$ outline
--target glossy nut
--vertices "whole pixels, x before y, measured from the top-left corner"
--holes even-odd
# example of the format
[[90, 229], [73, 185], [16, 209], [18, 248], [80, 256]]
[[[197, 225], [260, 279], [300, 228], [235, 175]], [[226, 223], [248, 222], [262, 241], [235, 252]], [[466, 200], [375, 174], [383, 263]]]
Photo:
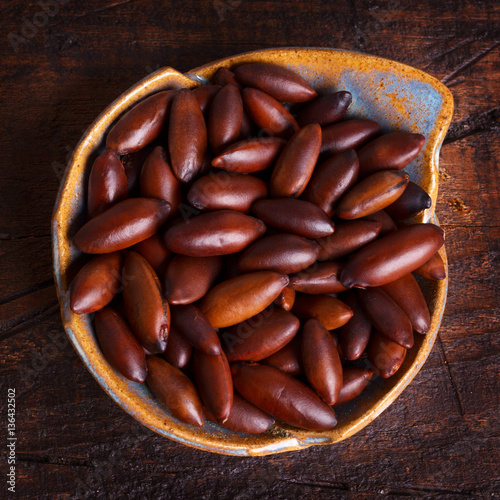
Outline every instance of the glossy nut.
[[197, 257], [231, 254], [242, 250], [256, 239], [263, 235], [266, 229], [264, 224], [259, 220], [236, 211], [228, 210], [221, 210], [193, 217], [168, 229], [165, 235], [165, 241], [169, 249], [175, 253]]
[[341, 295], [343, 302], [353, 311], [353, 315], [349, 321], [338, 330], [339, 339], [340, 345], [345, 356], [349, 360], [357, 360], [365, 351], [369, 341], [372, 328], [371, 322], [366, 315], [358, 300], [354, 290], [351, 290]]
[[269, 135], [287, 138], [299, 129], [295, 120], [288, 110], [279, 102], [266, 93], [254, 88], [244, 88], [241, 93], [246, 111], [255, 124]]
[[153, 143], [140, 150], [139, 151], [121, 156], [121, 160], [124, 167], [127, 180], [128, 191], [129, 197], [134, 197], [139, 196], [139, 183], [142, 167], [148, 155], [152, 152], [155, 147]]
[[411, 348], [414, 342], [412, 325], [406, 314], [397, 304], [382, 288], [376, 287], [373, 287], [361, 290], [357, 290], [357, 297], [366, 315], [377, 330], [395, 342], [406, 348]]
[[76, 234], [73, 239], [75, 246], [83, 252], [93, 254], [108, 253], [124, 249], [146, 239], [155, 234], [168, 217], [170, 210], [170, 204], [163, 200], [144, 198], [130, 198], [116, 204], [87, 222]]
[[248, 113], [244, 108], [243, 111], [243, 115], [240, 134], [240, 138], [239, 136], [240, 141], [248, 139], [253, 135], [254, 131], [254, 124], [251, 119]]
[[338, 299], [328, 295], [309, 295], [298, 293], [292, 311], [300, 320], [314, 319], [318, 320], [327, 330], [333, 330], [339, 328], [350, 320], [353, 314], [352, 310], [344, 303]]
[[260, 219], [267, 225], [288, 233], [293, 233], [303, 237], [313, 239], [322, 237], [333, 233], [335, 225], [329, 217], [316, 205], [307, 201], [290, 198], [281, 198], [277, 199], [263, 199], [255, 202], [252, 209], [256, 216]]
[[210, 290], [201, 302], [200, 308], [215, 328], [221, 328], [231, 326], [242, 322], [261, 312], [273, 302], [289, 281], [287, 276], [269, 271], [262, 271], [238, 276], [220, 283]]
[[167, 159], [167, 153], [163, 147], [157, 146], [149, 155], [146, 159], [141, 171], [140, 180], [140, 192], [143, 197], [162, 199], [170, 203], [171, 207], [171, 215], [176, 215], [179, 211], [179, 206], [182, 201], [181, 184], [175, 176]]
[[347, 288], [357, 287], [361, 288], [379, 286], [392, 282], [415, 270], [430, 259], [444, 243], [444, 231], [434, 224], [415, 224], [403, 228], [367, 245], [352, 256], [346, 264], [341, 273], [341, 282]]
[[159, 280], [148, 262], [138, 253], [130, 251], [126, 256], [122, 273], [123, 298], [128, 321], [134, 334], [143, 347], [151, 353], [159, 353], [165, 351], [170, 323], [170, 312], [168, 303], [164, 300]]
[[221, 271], [222, 267], [222, 259], [220, 256], [204, 257], [193, 257], [181, 255], [177, 255], [169, 263], [165, 276], [165, 295], [170, 304], [190, 304], [202, 298], [208, 291]]
[[154, 270], [157, 276], [162, 276], [164, 273], [171, 255], [162, 238], [159, 233], [155, 233], [154, 235], [134, 245], [131, 249], [144, 257]]
[[345, 194], [339, 203], [336, 210], [336, 215], [343, 219], [357, 219], [385, 208], [398, 199], [404, 192], [409, 181], [409, 176], [406, 172], [398, 171], [384, 170], [371, 175], [360, 182]]
[[294, 338], [278, 351], [270, 356], [261, 360], [261, 364], [273, 367], [285, 373], [292, 375], [299, 375], [303, 370], [301, 347], [301, 334], [299, 333], [292, 337]]
[[326, 126], [339, 121], [343, 119], [346, 114], [348, 108], [352, 101], [352, 95], [346, 91], [341, 91], [333, 93], [327, 94], [312, 101], [302, 107], [297, 117], [297, 122], [301, 128], [312, 123], [316, 123], [322, 126]]
[[238, 263], [238, 267], [241, 272], [248, 272], [264, 270], [274, 271], [283, 274], [288, 274], [297, 272], [308, 267], [316, 261], [319, 250], [317, 243], [313, 241], [296, 235], [282, 233], [274, 235], [267, 236], [255, 242], [244, 251], [240, 257]]
[[[236, 432], [243, 432], [253, 434], [258, 434], [268, 431], [273, 425], [275, 420], [271, 416], [250, 403], [236, 393], [233, 394], [233, 403], [228, 418], [224, 421], [223, 426]], [[218, 420], [210, 414], [207, 409], [207, 418], [218, 424]]]
[[365, 389], [372, 377], [374, 372], [368, 368], [356, 367], [345, 367], [343, 373], [343, 384], [337, 400], [334, 406], [338, 406], [348, 402], [360, 395], [364, 389]]
[[312, 266], [290, 276], [290, 287], [294, 290], [308, 294], [323, 294], [338, 293], [346, 290], [339, 280], [340, 271], [343, 266], [338, 262], [330, 261], [324, 262], [315, 262]]
[[271, 197], [292, 197], [297, 198], [304, 190], [311, 177], [318, 158], [321, 142], [321, 129], [319, 125], [315, 124], [311, 124], [306, 126], [294, 134], [285, 147], [278, 159], [274, 168], [269, 185]]
[[407, 349], [394, 342], [387, 337], [376, 330], [374, 330], [371, 335], [367, 351], [369, 361], [373, 365], [375, 373], [382, 378], [389, 378], [397, 372], [401, 366], [405, 358]]
[[316, 167], [310, 180], [302, 196], [302, 198], [315, 204], [330, 216], [334, 215], [336, 206], [343, 195], [354, 186], [359, 172], [359, 165], [357, 156], [354, 150], [347, 150], [342, 153], [334, 156]]
[[202, 166], [207, 146], [207, 132], [204, 118], [197, 100], [191, 91], [186, 89], [182, 89], [177, 92], [173, 100], [169, 123], [168, 140], [168, 144], [172, 169], [175, 175], [180, 181], [185, 183], [191, 181], [199, 172]]
[[148, 386], [163, 406], [173, 414], [173, 416], [184, 422], [198, 427], [202, 427], [204, 423], [203, 407], [195, 387], [189, 378], [177, 368], [174, 367], [164, 360], [154, 356], [147, 356], [147, 363], [148, 371], [147, 382]]
[[215, 96], [221, 88], [221, 85], [215, 84], [217, 85], [203, 85], [192, 90], [193, 94], [196, 98], [203, 114], [206, 115]]
[[239, 324], [234, 326], [227, 332], [221, 333], [222, 344], [225, 352], [230, 363], [237, 361], [259, 361], [273, 354], [278, 351], [288, 343], [295, 335], [299, 329], [300, 323], [298, 319], [291, 313], [278, 308], [269, 310], [267, 309], [255, 316]]
[[191, 187], [187, 195], [187, 200], [195, 207], [201, 210], [214, 210], [229, 209], [238, 211], [244, 213], [249, 213], [253, 203], [267, 196], [268, 192], [266, 183], [262, 179], [249, 175], [221, 171], [223, 172], [210, 173], [198, 179]]
[[358, 155], [360, 164], [360, 176], [367, 176], [381, 170], [394, 169], [402, 169], [412, 161], [418, 154], [422, 148], [425, 142], [425, 137], [419, 134], [403, 132], [393, 132], [381, 136], [371, 141], [358, 151]]
[[120, 280], [122, 257], [120, 253], [116, 252], [108, 254], [97, 256], [93, 258], [81, 269], [75, 277], [71, 286], [70, 299], [70, 309], [77, 314], [87, 314], [101, 309], [111, 302], [120, 289]]
[[279, 101], [292, 102], [302, 102], [314, 99], [317, 95], [316, 91], [300, 76], [296, 73], [283, 67], [274, 64], [258, 63], [247, 63], [235, 68], [234, 73], [238, 81], [242, 84], [262, 90]]
[[165, 351], [162, 355], [163, 358], [173, 366], [179, 369], [185, 368], [188, 364], [191, 358], [193, 347], [182, 334], [172, 325], [171, 325], [168, 338], [167, 346]]
[[176, 92], [172, 90], [166, 90], [148, 97], [137, 104], [123, 115], [110, 130], [107, 136], [106, 143], [106, 147], [114, 150], [120, 154], [124, 154], [138, 151], [156, 139], [160, 134], [168, 117], [171, 104]]
[[305, 429], [318, 431], [332, 429], [337, 423], [336, 416], [332, 409], [322, 401], [311, 389], [301, 382], [273, 367], [263, 365], [238, 363], [231, 366], [235, 388], [243, 397], [262, 410], [291, 425]]
[[212, 78], [212, 81], [219, 86], [223, 86], [228, 84], [232, 84], [239, 85], [239, 83], [235, 76], [233, 72], [227, 68], [222, 67], [217, 70]]
[[199, 308], [191, 304], [187, 305], [176, 305], [171, 306], [172, 319], [172, 323], [178, 331], [192, 346], [201, 351], [213, 356], [218, 355], [221, 351], [221, 347], [218, 335], [206, 316], [201, 312]]
[[442, 258], [437, 251], [429, 260], [415, 270], [414, 272], [428, 279], [441, 280], [446, 278], [446, 270], [444, 262]]
[[379, 134], [381, 129], [380, 125], [376, 121], [361, 119], [343, 121], [323, 128], [321, 150], [320, 154], [326, 156], [333, 156], [349, 149], [357, 149], [364, 144]]
[[293, 307], [294, 302], [296, 293], [293, 289], [289, 287], [285, 287], [281, 292], [279, 296], [274, 300], [273, 304], [282, 309], [286, 311], [290, 311]]
[[386, 207], [385, 210], [389, 216], [395, 220], [402, 221], [412, 218], [431, 207], [432, 201], [426, 191], [416, 184], [410, 181], [401, 196], [395, 200], [392, 204]]
[[193, 365], [196, 385], [202, 400], [214, 417], [223, 423], [229, 416], [233, 402], [233, 383], [230, 368], [224, 352], [222, 352], [218, 355], [210, 355], [195, 349], [193, 356]]
[[246, 139], [233, 144], [212, 160], [212, 166], [225, 170], [242, 173], [252, 173], [263, 170], [272, 165], [287, 142], [283, 139], [278, 137], [263, 137]]
[[207, 126], [209, 143], [211, 149], [214, 154], [220, 154], [225, 148], [239, 139], [240, 135], [243, 117], [243, 103], [239, 88], [233, 84], [227, 84], [220, 89], [215, 96], [210, 106]]
[[316, 240], [320, 247], [320, 252], [317, 259], [321, 261], [330, 260], [334, 260], [349, 254], [361, 248], [378, 237], [381, 227], [380, 223], [372, 221], [360, 221], [356, 220], [337, 224], [334, 232], [332, 235]]
[[87, 209], [88, 217], [91, 218], [109, 208], [114, 204], [126, 198], [128, 194], [128, 189], [127, 178], [124, 167], [115, 151], [111, 150], [107, 150], [96, 158], [92, 166], [88, 186]]
[[124, 376], [128, 379], [136, 382], [143, 383], [146, 379], [147, 372], [145, 354], [143, 348], [137, 341], [133, 335], [124, 319], [115, 311], [109, 307], [105, 308], [97, 312], [95, 316], [95, 329], [97, 338], [100, 346], [107, 361]]
[[359, 220], [368, 220], [378, 222], [380, 223], [381, 227], [379, 235], [382, 236], [395, 231], [398, 229], [395, 223], [392, 219], [384, 210], [381, 210], [368, 215], [367, 215]]
[[414, 330], [421, 334], [425, 334], [429, 331], [431, 322], [430, 313], [425, 299], [418, 283], [411, 273], [391, 283], [386, 284], [381, 287], [404, 312], [410, 321]]
[[342, 373], [342, 366], [337, 348], [333, 339], [329, 332], [324, 327], [321, 323], [314, 319], [310, 319], [305, 323], [302, 334], [302, 356], [304, 371], [308, 381], [325, 403], [329, 405], [334, 405], [338, 398], [342, 385], [343, 376]]

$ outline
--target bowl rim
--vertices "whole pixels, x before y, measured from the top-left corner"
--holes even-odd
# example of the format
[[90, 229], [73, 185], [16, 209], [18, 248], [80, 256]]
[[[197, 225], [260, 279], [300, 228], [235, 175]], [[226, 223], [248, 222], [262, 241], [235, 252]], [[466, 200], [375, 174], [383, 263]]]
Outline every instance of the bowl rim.
[[[354, 57], [395, 68], [433, 86], [442, 98], [442, 105], [434, 126], [430, 154], [428, 158], [436, 184], [436, 194], [439, 151], [453, 114], [453, 99], [449, 90], [438, 80], [422, 71], [398, 62], [376, 56], [340, 49], [288, 47], [253, 51], [227, 57], [198, 67], [183, 74], [169, 67], [165, 67], [147, 76], [117, 98], [96, 118], [83, 135], [75, 149], [64, 175], [57, 197], [52, 218], [53, 268], [63, 325], [75, 349], [90, 372], [105, 391], [128, 413], [143, 425], [164, 436], [192, 447], [222, 454], [244, 456], [259, 456], [302, 449], [314, 445], [333, 444], [351, 436], [366, 426], [385, 410], [411, 382], [425, 362], [436, 339], [443, 315], [448, 285], [448, 272], [445, 280], [436, 283], [436, 300], [439, 305], [438, 314], [433, 316], [431, 329], [424, 339], [415, 358], [404, 374], [384, 396], [343, 432], [334, 429], [323, 433], [300, 431], [270, 436], [270, 443], [263, 445], [245, 437], [237, 440], [236, 444], [224, 435], [195, 435], [189, 427], [175, 420], [165, 411], [162, 420], [166, 420], [163, 425], [154, 424], [148, 416], [146, 407], [138, 405], [124, 392], [128, 383], [109, 366], [98, 362], [98, 354], [92, 349], [88, 352], [83, 348], [77, 329], [86, 325], [68, 310], [68, 284], [63, 271], [69, 260], [69, 248], [62, 243], [67, 243], [68, 221], [72, 212], [73, 192], [78, 169], [83, 169], [89, 155], [97, 146], [111, 123], [127, 108], [149, 94], [163, 89], [162, 82], [168, 77], [174, 81], [174, 86], [194, 87], [203, 82], [204, 76], [220, 67], [233, 65], [243, 61], [259, 60], [300, 54], [307, 55], [316, 52]], [[441, 252], [447, 269], [446, 253], [443, 245]], [[426, 216], [437, 223], [437, 219], [432, 212]]]

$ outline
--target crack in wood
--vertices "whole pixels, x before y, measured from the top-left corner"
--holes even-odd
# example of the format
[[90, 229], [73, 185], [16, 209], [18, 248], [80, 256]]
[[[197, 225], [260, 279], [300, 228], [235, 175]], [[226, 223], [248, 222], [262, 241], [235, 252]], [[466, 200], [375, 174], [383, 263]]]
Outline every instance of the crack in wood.
[[471, 115], [457, 123], [452, 123], [444, 140], [443, 144], [445, 145], [462, 139], [469, 136], [484, 132], [500, 131], [500, 106], [496, 107], [478, 114]]
[[53, 278], [51, 278], [46, 280], [26, 288], [6, 295], [0, 298], [0, 306], [18, 299], [22, 297], [49, 287], [54, 286], [54, 282]]
[[500, 41], [497, 41], [488, 47], [479, 51], [470, 58], [465, 61], [461, 64], [454, 70], [450, 73], [441, 79], [441, 82], [445, 84], [455, 79], [455, 77], [464, 71], [478, 62], [491, 52], [495, 48], [500, 45]]
[[34, 454], [25, 453], [21, 452], [16, 452], [16, 458], [21, 462], [35, 463], [53, 465], [59, 465], [75, 467], [82, 467], [91, 468], [96, 466], [87, 459], [83, 459], [75, 457], [55, 457], [41, 456]]
[[59, 305], [58, 301], [55, 301], [39, 308], [28, 312], [25, 314], [17, 317], [12, 320], [8, 320], [0, 323], [0, 342], [1, 342], [19, 333], [24, 332], [26, 328], [30, 327], [35, 321], [38, 322], [57, 313], [59, 315]]

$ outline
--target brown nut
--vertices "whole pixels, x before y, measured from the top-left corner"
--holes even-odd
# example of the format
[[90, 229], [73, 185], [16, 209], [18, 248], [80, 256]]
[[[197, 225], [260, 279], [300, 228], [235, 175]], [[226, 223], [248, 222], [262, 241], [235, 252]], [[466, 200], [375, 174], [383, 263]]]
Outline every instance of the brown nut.
[[218, 355], [221, 351], [221, 347], [218, 335], [206, 316], [201, 312], [199, 308], [191, 304], [187, 305], [177, 305], [171, 306], [172, 322], [175, 327], [181, 335], [190, 342], [192, 346], [201, 351], [213, 356]]
[[446, 270], [444, 262], [442, 258], [437, 251], [429, 260], [415, 270], [414, 272], [428, 279], [441, 280], [446, 278]]
[[251, 138], [240, 141], [233, 144], [212, 160], [212, 166], [230, 171], [242, 173], [252, 173], [263, 170], [271, 166], [282, 150], [287, 142], [283, 139], [278, 137], [263, 137], [261, 138]]
[[381, 170], [394, 169], [402, 169], [412, 161], [418, 154], [422, 148], [425, 142], [425, 137], [419, 134], [403, 132], [395, 132], [383, 135], [371, 141], [358, 151], [360, 167], [360, 176], [367, 176]]
[[170, 312], [168, 303], [164, 300], [160, 283], [154, 271], [145, 259], [136, 252], [130, 251], [126, 255], [122, 273], [123, 298], [128, 320], [132, 330], [139, 342], [151, 353], [159, 353], [165, 351], [170, 323]]
[[96, 158], [92, 166], [88, 184], [88, 198], [87, 209], [88, 217], [91, 218], [109, 208], [114, 204], [126, 198], [128, 194], [127, 176], [123, 165], [115, 151], [111, 150], [107, 150]]
[[193, 355], [193, 365], [196, 385], [202, 400], [214, 417], [223, 423], [229, 416], [233, 402], [233, 383], [230, 368], [224, 352], [217, 355], [210, 355], [195, 349]]
[[342, 196], [350, 189], [354, 186], [358, 175], [359, 167], [357, 156], [354, 150], [347, 150], [342, 153], [334, 156], [323, 163], [316, 167], [308, 184], [302, 196], [302, 198], [315, 204], [331, 217], [335, 212], [335, 208]]
[[293, 307], [292, 311], [300, 320], [316, 319], [328, 330], [333, 330], [338, 328], [347, 323], [352, 316], [353, 312], [348, 306], [338, 299], [328, 295], [310, 295], [298, 293]]
[[173, 325], [171, 325], [168, 338], [166, 350], [161, 356], [173, 366], [179, 369], [185, 368], [188, 364], [191, 358], [193, 347], [185, 338]]
[[214, 154], [219, 154], [232, 143], [238, 140], [240, 135], [243, 117], [243, 103], [239, 88], [233, 84], [227, 84], [220, 89], [215, 96], [210, 106], [207, 126], [209, 143]]
[[270, 135], [274, 135], [280, 137], [288, 138], [299, 129], [296, 121], [287, 109], [279, 102], [269, 95], [255, 88], [244, 88], [241, 93], [246, 111], [255, 124]]
[[413, 271], [429, 260], [444, 243], [444, 233], [442, 229], [432, 224], [415, 224], [403, 228], [369, 244], [350, 257], [341, 273], [341, 282], [347, 288], [357, 287], [362, 288], [367, 287], [380, 286], [396, 280]]
[[283, 232], [292, 233], [311, 239], [319, 238], [333, 233], [335, 225], [325, 212], [313, 203], [302, 200], [290, 198], [280, 198], [278, 199], [264, 199], [257, 201], [253, 204], [252, 210], [258, 218], [262, 220], [266, 225], [276, 228]]
[[401, 366], [405, 358], [407, 350], [396, 342], [394, 342], [387, 337], [376, 330], [374, 330], [371, 335], [367, 351], [369, 361], [373, 365], [375, 373], [382, 378], [389, 378], [397, 372]]
[[316, 91], [300, 76], [296, 73], [283, 67], [274, 64], [258, 63], [248, 63], [237, 67], [234, 71], [234, 73], [238, 81], [245, 85], [259, 89], [265, 92], [278, 101], [293, 102], [302, 102], [314, 99], [317, 95]]
[[163, 147], [157, 146], [147, 157], [141, 171], [140, 180], [140, 192], [142, 197], [162, 199], [170, 203], [171, 207], [171, 215], [176, 215], [179, 211], [179, 206], [182, 201], [181, 184], [174, 174], [170, 165], [167, 159], [167, 153]]
[[316, 123], [323, 127], [342, 120], [346, 114], [348, 108], [352, 101], [352, 96], [349, 92], [343, 91], [339, 91], [322, 96], [310, 102], [302, 107], [297, 117], [297, 122], [301, 128], [312, 123]]
[[295, 290], [289, 287], [285, 287], [281, 292], [279, 296], [274, 300], [273, 304], [277, 306], [286, 311], [290, 311], [292, 309], [295, 299]]
[[155, 233], [154, 235], [138, 243], [131, 248], [131, 250], [135, 251], [145, 258], [154, 270], [157, 276], [163, 276], [171, 255], [162, 238], [159, 233]]
[[101, 309], [111, 302], [120, 289], [120, 275], [121, 271], [122, 257], [118, 251], [110, 254], [100, 255], [95, 257], [86, 264], [78, 273], [75, 277], [71, 286], [70, 297], [70, 309], [77, 314], [87, 314]]
[[338, 330], [339, 339], [340, 345], [345, 356], [349, 360], [355, 360], [361, 357], [367, 347], [372, 329], [372, 324], [366, 315], [358, 300], [354, 290], [349, 290], [341, 296], [346, 305], [353, 311], [353, 315], [349, 321]]
[[381, 210], [368, 215], [367, 215], [359, 220], [367, 220], [372, 221], [379, 222], [381, 226], [379, 236], [385, 235], [391, 232], [397, 231], [397, 227], [395, 223], [392, 219], [384, 210]]
[[263, 180], [253, 176], [230, 172], [223, 172], [210, 173], [198, 179], [191, 187], [187, 195], [187, 200], [195, 207], [201, 210], [214, 210], [229, 209], [238, 211], [244, 213], [249, 213], [253, 203], [267, 196], [268, 192], [267, 185]]
[[145, 354], [143, 348], [136, 340], [125, 321], [119, 314], [109, 307], [105, 308], [97, 312], [95, 316], [95, 328], [97, 339], [107, 361], [124, 376], [128, 379], [136, 382], [143, 383], [146, 379], [147, 372]]
[[212, 78], [213, 82], [217, 85], [222, 86], [229, 84], [234, 84], [239, 86], [239, 83], [235, 76], [233, 72], [227, 68], [221, 67], [215, 72]]
[[403, 171], [398, 171], [384, 170], [371, 175], [360, 182], [344, 195], [337, 207], [336, 211], [336, 215], [343, 219], [357, 219], [370, 214], [381, 210], [387, 207], [399, 198], [404, 192], [409, 181], [409, 175]]
[[412, 181], [410, 181], [401, 196], [395, 200], [392, 204], [386, 207], [385, 210], [390, 217], [395, 220], [402, 221], [412, 218], [431, 207], [432, 201], [426, 191]]
[[144, 198], [129, 198], [114, 205], [90, 220], [77, 232], [73, 239], [75, 246], [83, 252], [92, 254], [109, 253], [127, 248], [148, 238], [157, 232], [160, 227], [166, 220], [170, 211], [170, 204], [163, 200]]
[[207, 131], [204, 118], [197, 100], [191, 91], [186, 89], [182, 89], [177, 92], [173, 100], [169, 123], [168, 141], [171, 164], [175, 176], [182, 182], [186, 183], [192, 180], [199, 172], [202, 166], [207, 147]]
[[412, 325], [409, 319], [405, 313], [389, 295], [380, 287], [372, 287], [367, 289], [357, 290], [357, 297], [365, 313], [376, 329], [390, 339], [408, 349], [412, 347], [414, 342]]
[[379, 134], [381, 129], [380, 125], [374, 121], [361, 119], [343, 121], [323, 128], [321, 150], [320, 154], [323, 156], [332, 156], [347, 150], [348, 149], [357, 149], [365, 143]]
[[299, 197], [306, 187], [312, 175], [319, 154], [321, 142], [321, 127], [316, 124], [310, 124], [296, 132], [289, 141], [280, 155], [275, 165], [269, 185], [271, 197]]
[[273, 302], [289, 281], [287, 276], [270, 271], [260, 271], [241, 275], [223, 282], [212, 288], [202, 300], [200, 308], [205, 314], [214, 328], [221, 328], [231, 326], [242, 322], [261, 312]]
[[270, 356], [261, 360], [261, 364], [271, 366], [291, 375], [299, 375], [303, 370], [301, 348], [301, 334], [299, 333], [292, 337], [294, 338], [278, 351]]
[[395, 281], [382, 286], [381, 288], [394, 300], [407, 316], [412, 324], [413, 330], [421, 334], [425, 334], [429, 331], [431, 322], [430, 313], [424, 296], [417, 282], [411, 273]]
[[336, 225], [335, 231], [332, 235], [316, 240], [320, 247], [318, 258], [321, 261], [337, 259], [358, 250], [370, 242], [376, 239], [379, 234], [381, 226], [380, 223], [372, 221], [362, 221], [357, 220], [353, 221], [345, 222]]
[[308, 267], [316, 261], [319, 251], [319, 247], [316, 242], [296, 235], [282, 233], [274, 235], [267, 236], [255, 242], [246, 249], [241, 255], [238, 262], [238, 267], [241, 272], [248, 272], [265, 270], [274, 271], [283, 274], [288, 274], [297, 272]]
[[189, 378], [177, 368], [174, 367], [164, 360], [156, 356], [148, 356], [146, 361], [148, 369], [147, 383], [150, 389], [164, 407], [170, 411], [174, 416], [184, 422], [198, 427], [202, 427], [204, 423], [203, 407], [195, 387]]
[[190, 304], [202, 298], [208, 291], [220, 273], [222, 268], [222, 259], [220, 256], [202, 257], [193, 257], [181, 255], [176, 255], [169, 263], [165, 276], [165, 295], [170, 304]]
[[110, 130], [107, 136], [106, 143], [106, 147], [115, 150], [118, 154], [123, 154], [135, 152], [143, 148], [157, 138], [160, 134], [168, 117], [172, 101], [177, 91], [167, 90], [152, 95], [146, 98], [137, 104], [123, 115]]
[[204, 85], [196, 88], [191, 91], [196, 98], [203, 114], [206, 115], [215, 96], [221, 88], [221, 85], [215, 84], [217, 85]]
[[231, 254], [242, 250], [255, 240], [264, 234], [266, 229], [262, 221], [233, 210], [221, 210], [194, 217], [168, 229], [165, 235], [165, 241], [169, 249], [175, 253], [197, 257]]
[[254, 364], [235, 363], [231, 368], [233, 376], [234, 386], [243, 397], [262, 410], [291, 425], [305, 429], [318, 431], [332, 429], [337, 423], [336, 416], [332, 409], [327, 405], [308, 387], [284, 372], [269, 366]]
[[337, 348], [331, 335], [320, 322], [314, 319], [310, 319], [304, 324], [302, 335], [302, 356], [304, 371], [308, 381], [325, 403], [329, 405], [335, 405], [341, 390], [343, 377], [342, 370], [342, 366]]
[[365, 389], [372, 377], [374, 372], [368, 368], [356, 367], [345, 367], [343, 373], [343, 384], [337, 400], [334, 406], [338, 406], [350, 401], [361, 394], [361, 392]]
[[324, 262], [315, 262], [312, 266], [290, 276], [290, 287], [298, 292], [302, 292], [308, 294], [323, 294], [338, 293], [346, 290], [339, 280], [340, 271], [343, 265], [338, 262], [330, 261]]
[[278, 308], [270, 309], [266, 309], [257, 315], [239, 324], [234, 326], [227, 332], [221, 333], [222, 343], [225, 352], [230, 363], [237, 361], [259, 361], [273, 354], [278, 351], [288, 343], [295, 335], [299, 329], [300, 323], [298, 319], [291, 313]]

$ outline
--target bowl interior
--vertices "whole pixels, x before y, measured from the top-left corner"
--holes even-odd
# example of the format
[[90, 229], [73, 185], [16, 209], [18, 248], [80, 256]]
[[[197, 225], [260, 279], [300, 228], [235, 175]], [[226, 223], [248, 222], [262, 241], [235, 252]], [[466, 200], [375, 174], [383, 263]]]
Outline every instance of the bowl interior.
[[[144, 79], [121, 96], [106, 109], [89, 128], [76, 148], [63, 180], [54, 211], [52, 226], [54, 271], [64, 327], [74, 346], [89, 370], [103, 388], [121, 407], [144, 425], [165, 436], [185, 444], [209, 451], [234, 455], [261, 455], [299, 449], [316, 444], [330, 444], [346, 438], [363, 428], [391, 404], [416, 375], [430, 353], [438, 331], [445, 304], [447, 280], [436, 282], [422, 280], [421, 284], [431, 311], [432, 323], [429, 333], [424, 336], [417, 335], [414, 347], [409, 351], [402, 367], [392, 378], [385, 380], [374, 377], [362, 396], [337, 409], [339, 424], [334, 430], [323, 432], [302, 431], [286, 426], [276, 426], [263, 435], [248, 435], [227, 430], [210, 422], [200, 429], [185, 424], [172, 417], [152, 396], [146, 386], [129, 381], [113, 370], [104, 358], [94, 336], [91, 315], [76, 315], [70, 311], [68, 289], [72, 278], [81, 265], [82, 256], [72, 244], [72, 237], [85, 220], [86, 183], [93, 160], [101, 149], [106, 132], [119, 115], [145, 96], [166, 88], [193, 87], [205, 83], [220, 66], [230, 67], [244, 62], [261, 61], [281, 65], [298, 72], [318, 90], [348, 90], [354, 97], [347, 118], [368, 118], [379, 122], [385, 131], [401, 130], [422, 133], [427, 140], [418, 157], [406, 168], [411, 178], [429, 192], [434, 204], [423, 216], [424, 220], [437, 221], [433, 213], [438, 187], [438, 162], [439, 150], [452, 116], [453, 102], [450, 92], [441, 83], [425, 73], [405, 65], [376, 57], [347, 51], [330, 49], [290, 49], [263, 50], [231, 57], [197, 68], [183, 75], [170, 68], [163, 68]], [[442, 256], [447, 259], [443, 247]]]

